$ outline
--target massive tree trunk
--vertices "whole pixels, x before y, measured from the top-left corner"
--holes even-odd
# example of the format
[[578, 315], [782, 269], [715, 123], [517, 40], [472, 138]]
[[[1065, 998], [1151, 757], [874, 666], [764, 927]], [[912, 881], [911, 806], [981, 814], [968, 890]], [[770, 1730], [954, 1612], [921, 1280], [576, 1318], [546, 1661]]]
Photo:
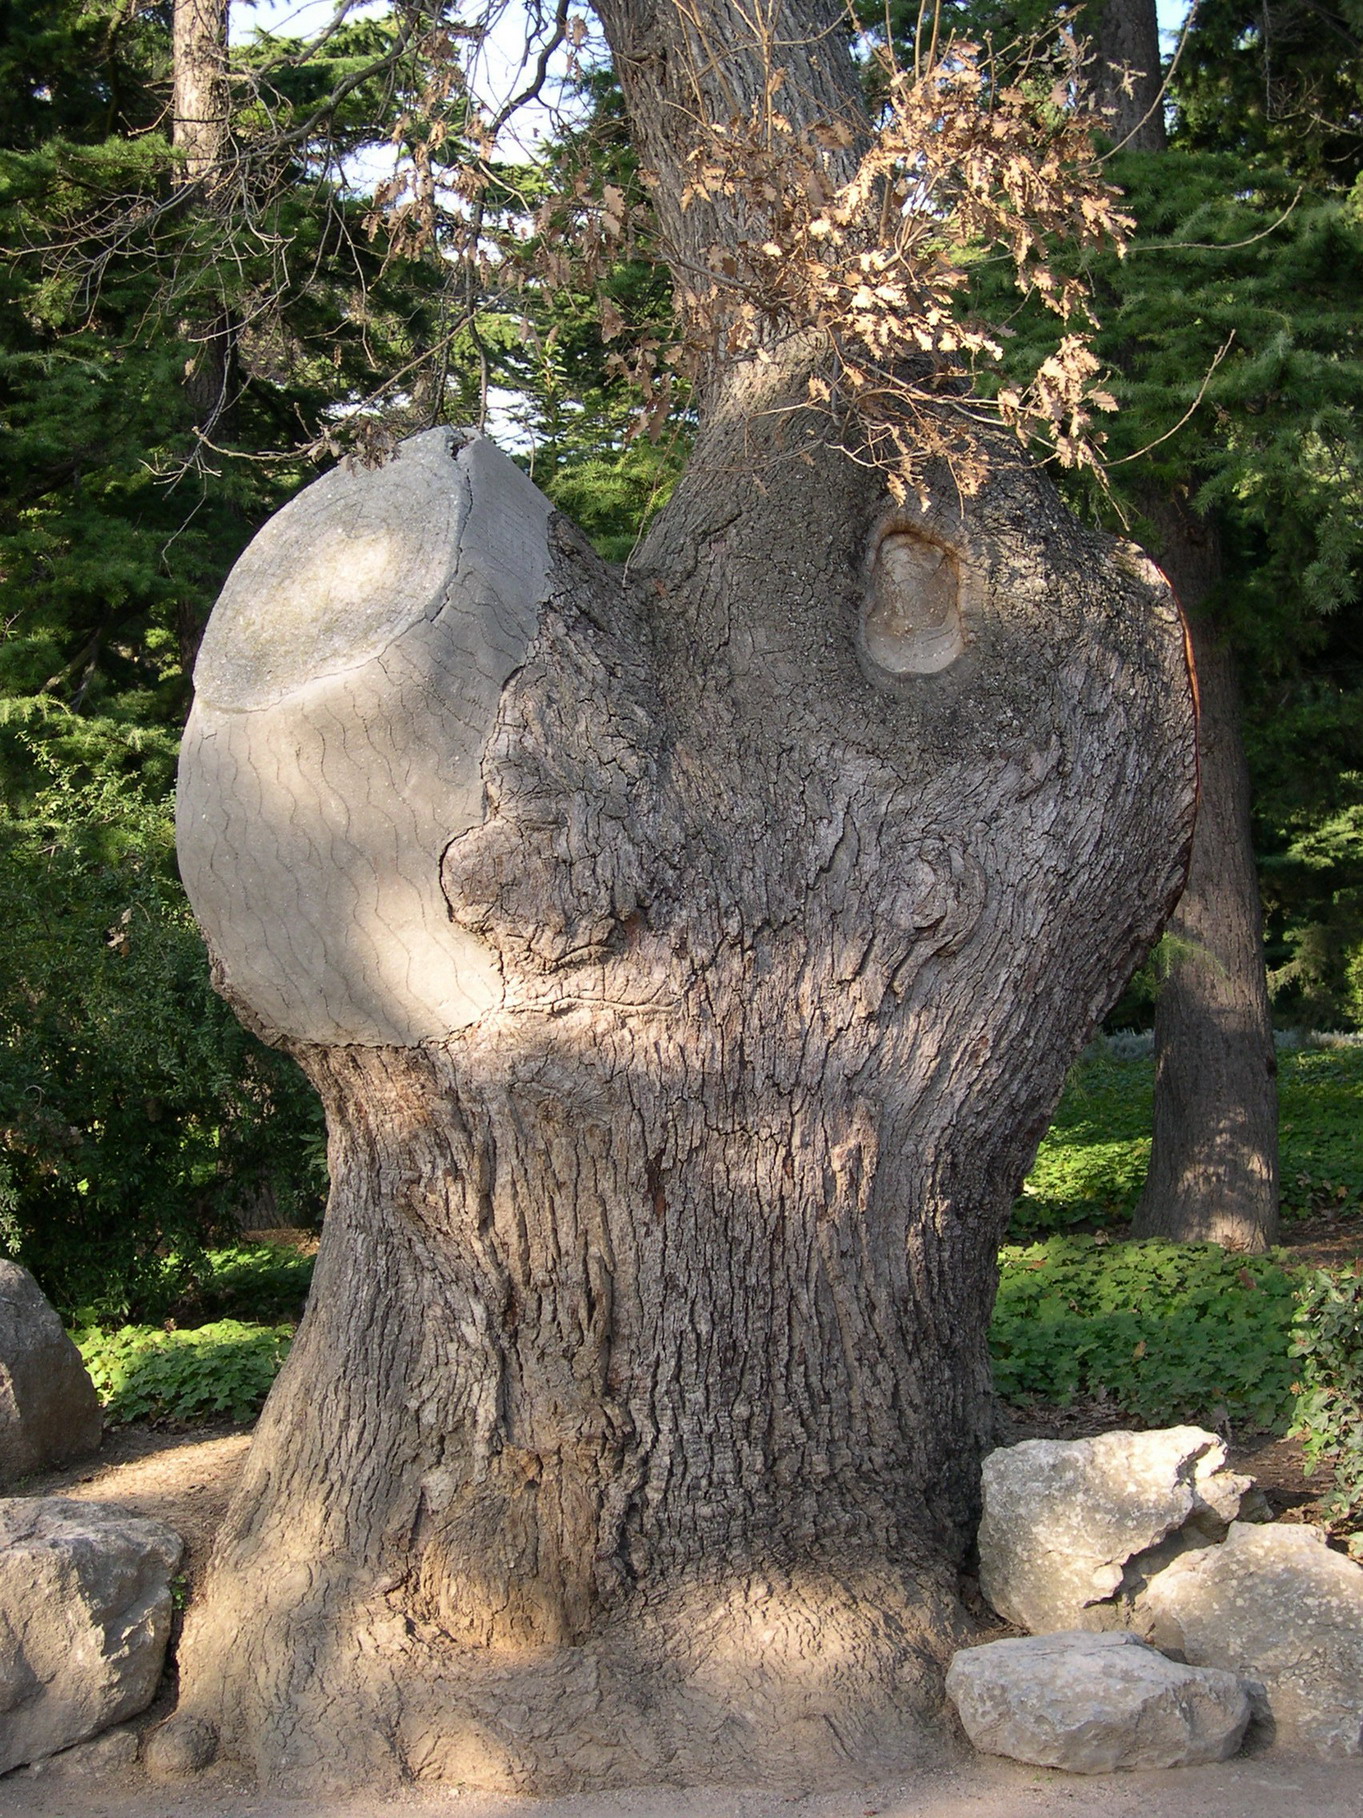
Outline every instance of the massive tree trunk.
[[1216, 1242], [1237, 1250], [1260, 1251], [1277, 1241], [1279, 1219], [1276, 1061], [1263, 951], [1261, 899], [1252, 846], [1249, 775], [1242, 739], [1235, 655], [1204, 610], [1204, 598], [1220, 575], [1215, 527], [1192, 518], [1184, 506], [1151, 507], [1161, 534], [1161, 559], [1190, 615], [1190, 630], [1199, 694], [1200, 800], [1188, 880], [1171, 921], [1156, 1005], [1154, 1124], [1150, 1170], [1133, 1222], [1133, 1236]]
[[[212, 1738], [272, 1781], [354, 1784], [413, 1774], [530, 1791], [647, 1781], [786, 1781], [803, 1789], [908, 1765], [942, 1749], [941, 1665], [970, 1627], [955, 1598], [994, 1422], [986, 1334], [1007, 1212], [1074, 1055], [1155, 933], [1182, 878], [1194, 786], [1191, 695], [1177, 608], [1148, 563], [1075, 525], [1043, 479], [999, 451], [988, 487], [964, 515], [946, 473], [926, 506], [894, 506], [875, 472], [837, 449], [806, 398], [810, 350], [790, 340], [711, 374], [694, 461], [628, 573], [604, 567], [490, 443], [431, 430], [382, 468], [328, 474], [270, 523], [233, 573], [205, 639], [181, 771], [181, 862], [225, 991], [251, 1024], [295, 1053], [327, 1101], [333, 1190], [310, 1308], [264, 1416], [181, 1649], [182, 1703], [162, 1754]], [[673, 3], [601, 6], [633, 117], [681, 239], [726, 227], [682, 218], [675, 199], [697, 105], [723, 119], [767, 74], [741, 35], [727, 59], [691, 56]], [[829, 7], [776, 10], [783, 110], [811, 121], [854, 105], [855, 81]]]
[[[1243, 742], [1235, 657], [1208, 603], [1222, 575], [1216, 525], [1198, 518], [1181, 496], [1143, 497], [1142, 507], [1157, 529], [1160, 560], [1188, 614], [1199, 687], [1200, 805], [1189, 872], [1163, 961], [1156, 1005], [1154, 1122], [1151, 1163], [1131, 1234], [1186, 1242], [1215, 1241], [1235, 1250], [1260, 1251], [1277, 1241], [1279, 1220], [1276, 1066], [1262, 940], [1262, 908], [1252, 844], [1248, 771]], [[1117, 141], [1138, 150], [1163, 151], [1167, 143], [1161, 100], [1157, 18], [1153, 0], [1108, 0], [1097, 17], [1095, 95]]]

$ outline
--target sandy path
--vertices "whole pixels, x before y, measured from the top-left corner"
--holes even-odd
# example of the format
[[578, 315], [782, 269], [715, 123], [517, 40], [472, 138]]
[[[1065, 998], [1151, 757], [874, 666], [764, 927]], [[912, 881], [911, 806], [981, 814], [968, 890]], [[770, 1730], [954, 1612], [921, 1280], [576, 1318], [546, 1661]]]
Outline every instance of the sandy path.
[[985, 1759], [912, 1782], [872, 1787], [841, 1795], [794, 1798], [755, 1792], [660, 1790], [535, 1801], [446, 1790], [385, 1799], [284, 1800], [266, 1796], [217, 1774], [176, 1788], [19, 1773], [0, 1780], [0, 1818], [215, 1818], [873, 1818], [1032, 1818], [1056, 1812], [1062, 1818], [1363, 1818], [1363, 1761], [1328, 1764], [1280, 1756], [1245, 1758], [1213, 1767], [1082, 1778]]

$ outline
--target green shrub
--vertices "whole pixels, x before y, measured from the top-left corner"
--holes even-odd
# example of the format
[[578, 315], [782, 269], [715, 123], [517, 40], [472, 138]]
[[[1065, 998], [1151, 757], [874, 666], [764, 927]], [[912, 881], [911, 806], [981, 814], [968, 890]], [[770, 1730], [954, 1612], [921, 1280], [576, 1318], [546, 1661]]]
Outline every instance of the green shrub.
[[1363, 1204], [1363, 1049], [1356, 1046], [1305, 1049], [1280, 1055], [1280, 1165], [1282, 1209], [1286, 1217], [1303, 1217], [1325, 1209], [1356, 1212]]
[[1294, 1308], [1291, 1279], [1275, 1257], [1236, 1258], [1213, 1246], [1184, 1246], [1155, 1241], [1115, 1245], [1077, 1237], [1059, 1237], [1027, 1246], [1008, 1246], [1001, 1253], [1001, 1278], [991, 1334], [996, 1386], [1005, 1400], [1035, 1397], [1064, 1405], [1078, 1395], [1104, 1395], [1123, 1411], [1155, 1424], [1195, 1419], [1208, 1424], [1280, 1428], [1290, 1416], [1293, 1368], [1288, 1354]]
[[1338, 1274], [1325, 1270], [1311, 1270], [1299, 1285], [1290, 1354], [1301, 1361], [1293, 1436], [1301, 1437], [1308, 1467], [1330, 1466], [1335, 1487], [1323, 1501], [1323, 1511], [1338, 1529], [1355, 1532], [1349, 1551], [1363, 1553], [1363, 1262], [1356, 1262], [1351, 1272]]
[[293, 1328], [223, 1320], [194, 1329], [168, 1331], [161, 1327], [125, 1326], [108, 1333], [95, 1330], [75, 1334], [77, 1345], [94, 1382], [109, 1424], [142, 1420], [188, 1425], [219, 1417], [243, 1422], [256, 1416], [288, 1352]]
[[[264, 1244], [213, 1249], [204, 1253], [194, 1289], [193, 1309], [201, 1317], [269, 1323], [284, 1320], [296, 1321], [301, 1317], [312, 1278], [316, 1258], [286, 1244]], [[188, 1321], [189, 1308], [176, 1313], [182, 1324]]]
[[294, 1062], [250, 1036], [211, 988], [206, 953], [175, 871], [172, 803], [166, 788], [173, 749], [168, 739], [113, 725], [92, 727], [55, 707], [16, 721], [14, 704], [0, 701], [0, 766], [24, 756], [29, 780], [0, 800], [0, 1183], [0, 1246], [33, 1271], [59, 1311], [78, 1324], [157, 1319], [193, 1285], [202, 1248], [235, 1232], [237, 1210], [268, 1192], [281, 1222], [311, 1222], [322, 1207], [321, 1107]]

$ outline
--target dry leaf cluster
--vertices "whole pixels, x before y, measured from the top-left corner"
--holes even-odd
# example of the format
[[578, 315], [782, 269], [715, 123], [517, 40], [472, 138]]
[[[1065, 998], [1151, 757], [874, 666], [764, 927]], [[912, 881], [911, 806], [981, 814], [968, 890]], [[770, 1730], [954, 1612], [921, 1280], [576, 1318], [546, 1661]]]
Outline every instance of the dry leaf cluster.
[[[747, 117], [716, 124], [696, 121], [683, 209], [709, 204], [736, 234], [700, 253], [661, 244], [676, 277], [679, 335], [671, 346], [651, 335], [638, 342], [610, 303], [602, 306], [602, 336], [618, 345], [614, 363], [643, 393], [642, 429], [656, 436], [668, 414], [674, 375], [701, 383], [718, 359], [765, 358], [792, 335], [812, 339], [817, 351], [807, 401], [826, 412], [849, 451], [885, 469], [896, 492], [919, 487], [926, 464], [945, 457], [965, 492], [976, 489], [987, 465], [985, 428], [1001, 424], [1026, 444], [1044, 443], [1061, 465], [1099, 468], [1103, 439], [1093, 413], [1116, 409], [1090, 344], [1096, 323], [1083, 279], [1051, 263], [1053, 247], [1123, 246], [1131, 225], [1093, 150], [1098, 119], [1082, 106], [1084, 50], [1067, 26], [1010, 56], [1011, 81], [1000, 82], [994, 59], [974, 43], [949, 41], [926, 70], [905, 70], [881, 50], [882, 111], [872, 130], [835, 119], [800, 132], [781, 109], [785, 72], [772, 68], [762, 98]], [[999, 330], [971, 317], [961, 304], [972, 264], [985, 257], [1007, 259], [1022, 295], [1036, 298], [1068, 325], [1058, 347], [1024, 385], [1005, 384], [988, 400], [976, 389], [979, 374], [1002, 359]], [[574, 194], [543, 206], [538, 223], [545, 281], [589, 290], [627, 248], [644, 212], [609, 185], [593, 197], [585, 177]], [[855, 165], [851, 180], [836, 181], [838, 165]]]

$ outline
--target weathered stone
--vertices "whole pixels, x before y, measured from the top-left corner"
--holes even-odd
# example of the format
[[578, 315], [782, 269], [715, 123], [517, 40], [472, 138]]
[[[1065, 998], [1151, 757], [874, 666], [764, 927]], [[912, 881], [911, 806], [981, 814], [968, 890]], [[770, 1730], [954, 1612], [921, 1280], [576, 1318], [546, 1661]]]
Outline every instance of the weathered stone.
[[43, 1467], [63, 1464], [99, 1447], [102, 1417], [96, 1393], [78, 1352], [33, 1277], [16, 1263], [0, 1258], [0, 1485]]
[[1363, 1567], [1328, 1548], [1318, 1530], [1304, 1525], [1234, 1523], [1223, 1545], [1187, 1552], [1154, 1577], [1136, 1602], [1134, 1620], [1157, 1645], [1179, 1652], [1192, 1663], [1223, 1668], [1260, 1682], [1274, 1740], [1333, 1758], [1363, 1755]]
[[182, 1541], [165, 1525], [104, 1505], [51, 1498], [0, 1500], [0, 1772], [49, 1757], [143, 1710], [156, 1692], [171, 1622], [170, 1581], [182, 1554]]
[[102, 1733], [93, 1739], [73, 1746], [34, 1765], [28, 1772], [39, 1777], [77, 1780], [106, 1778], [131, 1771], [137, 1762], [138, 1740], [134, 1729], [122, 1727]]
[[1076, 1773], [1192, 1765], [1228, 1759], [1239, 1747], [1251, 1715], [1248, 1694], [1232, 1673], [1179, 1665], [1129, 1634], [1074, 1631], [999, 1641], [955, 1654], [945, 1684], [971, 1742], [980, 1751]]
[[153, 1780], [165, 1781], [188, 1777], [201, 1771], [215, 1759], [218, 1747], [217, 1733], [209, 1723], [191, 1715], [176, 1715], [151, 1734], [146, 1746], [144, 1760], [148, 1774]]
[[1215, 1435], [1190, 1426], [1143, 1433], [1115, 1432], [1073, 1442], [1033, 1440], [992, 1452], [983, 1466], [983, 1515], [979, 1533], [980, 1577], [985, 1596], [1004, 1617], [1034, 1633], [1071, 1629], [1120, 1628], [1124, 1617], [1114, 1601], [1132, 1560], [1160, 1545], [1203, 1545], [1221, 1538], [1252, 1486], [1250, 1480], [1225, 1471], [1226, 1447]]

